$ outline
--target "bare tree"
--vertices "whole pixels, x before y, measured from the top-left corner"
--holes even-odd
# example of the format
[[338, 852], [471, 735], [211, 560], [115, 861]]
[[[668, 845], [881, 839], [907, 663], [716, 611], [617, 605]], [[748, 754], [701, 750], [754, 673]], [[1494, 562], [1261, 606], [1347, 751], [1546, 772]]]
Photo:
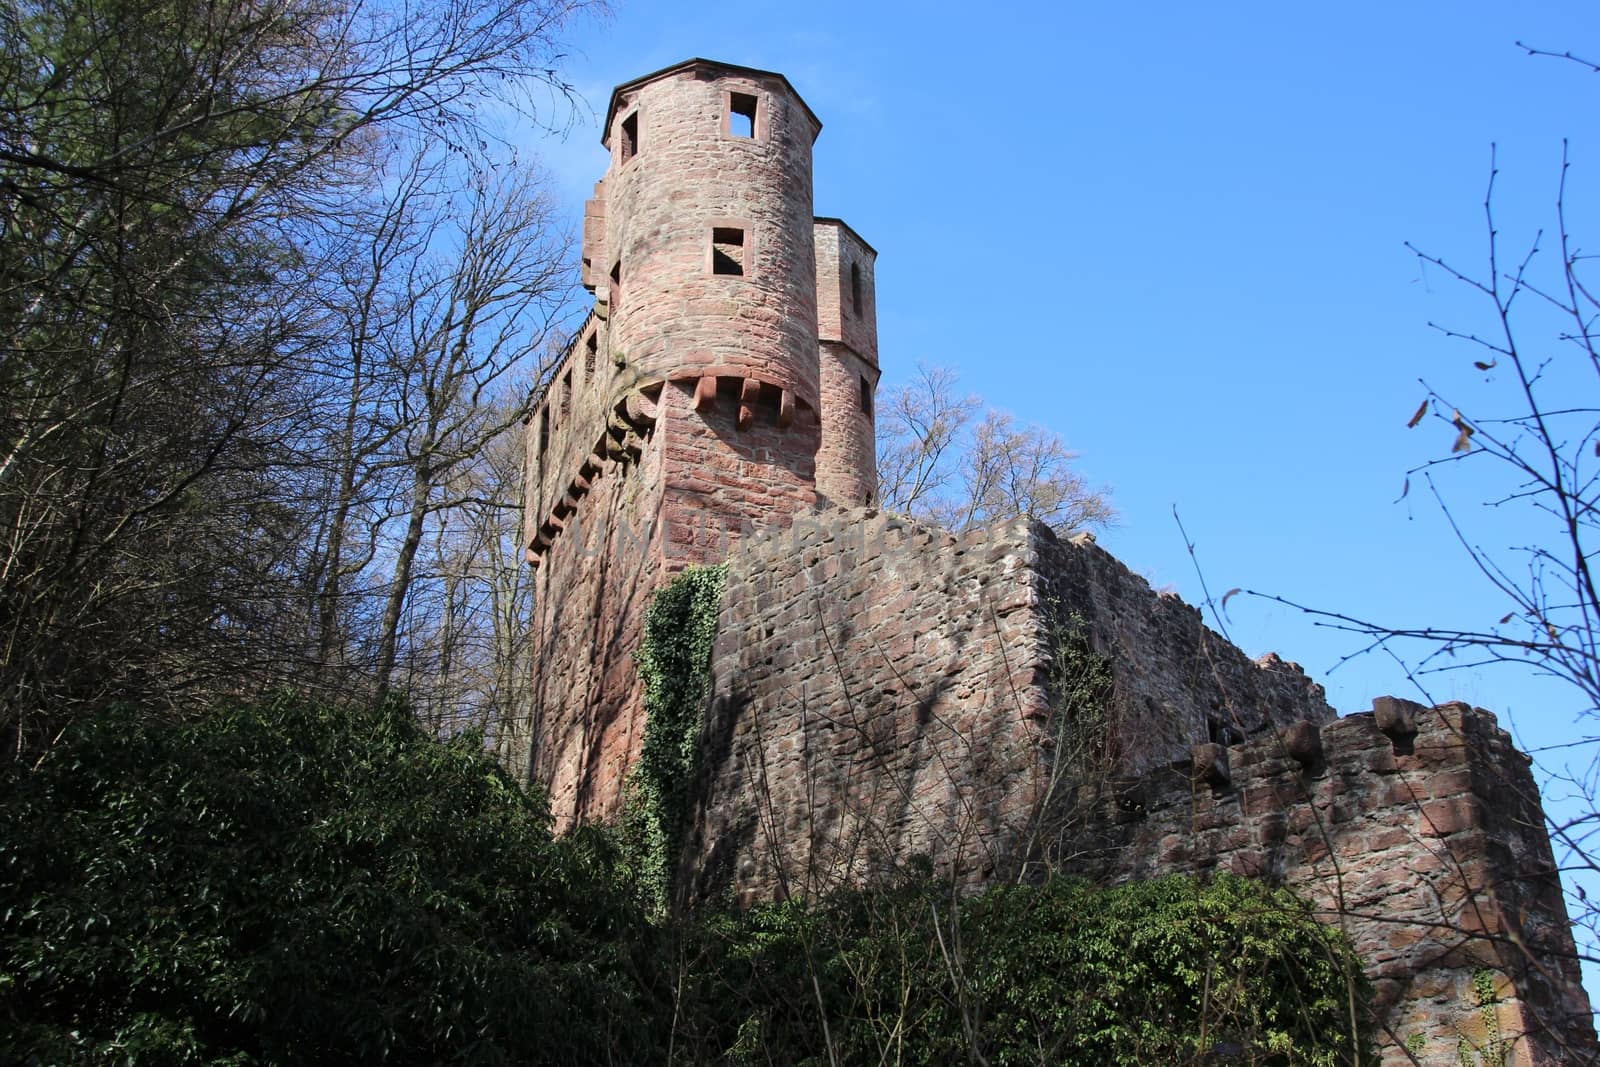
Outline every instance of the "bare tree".
[[[1422, 382], [1423, 394], [1407, 425], [1442, 429], [1434, 455], [1407, 471], [1402, 496], [1423, 487], [1446, 519], [1462, 554], [1501, 604], [1485, 624], [1402, 626], [1260, 594], [1301, 609], [1324, 625], [1359, 635], [1363, 642], [1351, 657], [1381, 650], [1399, 662], [1427, 699], [1434, 674], [1487, 667], [1506, 668], [1552, 679], [1572, 693], [1583, 725], [1569, 741], [1539, 755], [1538, 766], [1566, 797], [1549, 828], [1566, 878], [1569, 912], [1577, 922], [1580, 955], [1600, 960], [1600, 903], [1573, 882], [1600, 877], [1600, 589], [1593, 569], [1600, 518], [1600, 302], [1590, 271], [1595, 257], [1583, 252], [1569, 225], [1572, 170], [1564, 146], [1554, 205], [1553, 239], [1542, 230], [1511, 257], [1495, 216], [1497, 165], [1493, 160], [1483, 210], [1489, 249], [1481, 269], [1462, 269], [1431, 253], [1412, 248], [1425, 267], [1440, 271], [1476, 296], [1486, 319], [1478, 329], [1435, 323], [1434, 328], [1466, 345], [1476, 386], [1467, 392]], [[1508, 529], [1507, 544], [1486, 544], [1465, 503], [1485, 504]], [[1566, 53], [1558, 57], [1600, 72], [1600, 67]], [[1555, 55], [1528, 47], [1529, 55]]]
[[1033, 517], [1063, 531], [1103, 528], [1115, 518], [1107, 490], [1091, 486], [1072, 466], [1076, 458], [1057, 434], [1034, 425], [1018, 429], [1012, 415], [986, 408], [978, 397], [960, 392], [956, 371], [949, 368], [920, 365], [914, 379], [889, 393], [881, 407], [878, 425], [879, 494], [885, 507], [960, 531], [1018, 515]]
[[464, 501], [450, 490], [456, 470], [525, 418], [529, 383], [513, 373], [546, 345], [572, 286], [566, 239], [553, 224], [553, 210], [536, 179], [527, 169], [473, 172], [457, 206], [443, 215], [451, 231], [431, 234], [430, 249], [442, 244], [457, 251], [438, 264], [427, 260], [414, 264], [407, 283], [407, 314], [397, 362], [401, 372], [398, 390], [390, 400], [396, 462], [405, 473], [403, 528], [393, 549], [392, 568], [378, 636], [376, 680], [380, 694], [390, 685], [401, 637], [402, 610], [411, 589], [413, 566], [429, 517]]
[[473, 727], [497, 737], [528, 704], [533, 670], [523, 635], [532, 605], [531, 569], [519, 564], [523, 451], [521, 435], [514, 430], [495, 437], [458, 469], [443, 495], [457, 503], [434, 514], [419, 562], [408, 613], [405, 687], [419, 715], [432, 730], [442, 734]]
[[[557, 33], [583, 0], [436, 0], [419, 9], [339, 0], [229, 0], [205, 5], [181, 0], [43, 0], [0, 10], [0, 726], [20, 748], [36, 743], [69, 708], [113, 698], [148, 700], [260, 686], [315, 659], [319, 605], [305, 594], [329, 484], [324, 447], [350, 380], [326, 359], [327, 287], [349, 249], [340, 232], [348, 215], [384, 199], [384, 166], [399, 139], [427, 135], [458, 150], [481, 139], [476, 105], [494, 97], [547, 117], [569, 90], [556, 71]], [[456, 429], [441, 418], [435, 454]]]

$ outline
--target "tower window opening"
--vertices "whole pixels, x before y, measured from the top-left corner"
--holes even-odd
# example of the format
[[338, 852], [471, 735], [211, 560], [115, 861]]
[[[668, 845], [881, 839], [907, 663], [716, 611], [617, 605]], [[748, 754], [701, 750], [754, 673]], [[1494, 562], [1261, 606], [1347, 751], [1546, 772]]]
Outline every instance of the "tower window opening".
[[728, 132], [733, 136], [748, 139], [755, 139], [758, 96], [734, 92], [729, 94]]
[[570, 368], [563, 378], [560, 393], [561, 416], [563, 423], [570, 413], [573, 388], [573, 373]]
[[622, 298], [622, 265], [620, 257], [614, 264], [610, 272], [610, 298], [609, 302], [613, 310], [619, 308]]
[[853, 313], [858, 316], [861, 314], [862, 303], [861, 298], [861, 273], [859, 264], [851, 263], [851, 294]]
[[548, 413], [541, 413], [539, 419], [538, 442], [538, 455], [542, 459], [548, 450], [550, 431]]
[[625, 164], [631, 160], [639, 151], [638, 129], [638, 112], [635, 111], [620, 122], [620, 150], [621, 162]]
[[742, 229], [733, 227], [713, 227], [712, 232], [712, 273], [720, 275], [741, 276], [745, 275], [745, 234]]
[[872, 387], [866, 376], [862, 375], [860, 379], [860, 392], [859, 399], [861, 412], [870, 417], [873, 413], [873, 406]]
[[584, 358], [584, 372], [585, 380], [592, 380], [594, 375], [597, 356], [597, 333], [591, 331], [586, 340]]

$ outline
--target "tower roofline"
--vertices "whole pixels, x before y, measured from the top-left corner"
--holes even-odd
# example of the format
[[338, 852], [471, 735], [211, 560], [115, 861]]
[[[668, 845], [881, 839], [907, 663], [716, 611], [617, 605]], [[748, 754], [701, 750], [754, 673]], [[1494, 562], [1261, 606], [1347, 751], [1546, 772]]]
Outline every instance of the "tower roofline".
[[829, 216], [814, 216], [814, 224], [823, 224], [836, 225], [851, 234], [859, 244], [875, 256], [879, 254], [877, 250], [868, 242], [849, 224], [840, 218]]
[[624, 93], [664, 77], [697, 67], [713, 69], [717, 71], [775, 79], [781, 83], [801, 106], [819, 134], [823, 123], [782, 73], [696, 57], [688, 59], [617, 85], [611, 93], [599, 143], [609, 148], [609, 139], [613, 120], [617, 112], [620, 100]]

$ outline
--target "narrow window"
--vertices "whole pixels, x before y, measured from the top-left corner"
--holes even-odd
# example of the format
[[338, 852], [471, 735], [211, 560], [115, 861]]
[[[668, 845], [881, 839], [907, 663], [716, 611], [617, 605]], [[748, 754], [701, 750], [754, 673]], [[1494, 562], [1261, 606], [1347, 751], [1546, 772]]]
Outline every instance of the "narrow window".
[[861, 312], [861, 274], [859, 264], [851, 263], [851, 293], [853, 310], [855, 315], [860, 316]]
[[591, 331], [586, 340], [584, 362], [584, 370], [585, 380], [592, 380], [594, 375], [597, 356], [597, 333]]
[[561, 418], [564, 423], [570, 412], [572, 395], [573, 373], [570, 368], [563, 378], [560, 397], [561, 411]]
[[872, 387], [867, 378], [863, 374], [860, 378], [860, 411], [870, 417], [873, 413]]
[[631, 114], [620, 123], [621, 141], [620, 146], [621, 162], [625, 164], [631, 160], [637, 153], [639, 148], [638, 135], [638, 115], [637, 111]]
[[622, 296], [622, 267], [620, 257], [614, 264], [610, 273], [610, 304], [613, 311], [620, 307]]
[[755, 134], [758, 99], [755, 95], [734, 92], [730, 94], [728, 125], [728, 131], [732, 136], [749, 139], [753, 139]]
[[743, 229], [730, 227], [714, 227], [712, 231], [712, 273], [720, 275], [741, 276], [745, 275], [745, 235]]
[[539, 420], [538, 443], [538, 455], [542, 459], [547, 451], [549, 442], [550, 431], [548, 421], [548, 413], [541, 413]]

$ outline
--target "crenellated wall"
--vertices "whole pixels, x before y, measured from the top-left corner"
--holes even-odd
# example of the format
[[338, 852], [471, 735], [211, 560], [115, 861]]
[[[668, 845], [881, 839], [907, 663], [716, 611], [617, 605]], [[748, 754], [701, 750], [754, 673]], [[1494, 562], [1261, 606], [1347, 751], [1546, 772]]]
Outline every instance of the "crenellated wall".
[[[1348, 932], [1375, 982], [1374, 1006], [1386, 1028], [1384, 1064], [1408, 1064], [1407, 1044], [1422, 1063], [1455, 1063], [1460, 1042], [1482, 1049], [1497, 1035], [1511, 1046], [1506, 1064], [1591, 1063], [1596, 1039], [1530, 763], [1488, 712], [1457, 703], [1431, 708], [1393, 698], [1378, 698], [1376, 710], [1317, 725], [1306, 721], [1230, 747], [1204, 746], [1171, 766], [1094, 791], [1056, 830], [1041, 864], [1106, 881], [1221, 870], [1289, 885]], [[1473, 979], [1487, 970], [1501, 1001], [1491, 1006], [1493, 1029], [1480, 1009]]]
[[[962, 884], [1071, 872], [1101, 881], [1224, 870], [1290, 885], [1348, 931], [1374, 979], [1386, 1064], [1409, 1063], [1406, 1042], [1423, 1063], [1454, 1063], [1459, 1042], [1507, 1041], [1510, 1064], [1587, 1063], [1597, 1048], [1536, 790], [1524, 758], [1487, 712], [1455, 704], [1433, 709], [1382, 697], [1375, 712], [1335, 719], [1318, 686], [1276, 655], [1253, 661], [1203, 625], [1196, 609], [1156, 592], [1087, 538], [1064, 540], [1028, 522], [959, 536], [866, 509], [834, 509], [741, 544], [732, 553], [711, 668], [713, 687], [701, 744], [703, 768], [682, 867], [685, 899], [759, 900], [820, 893], [887, 873], [920, 853]], [[1492, 1031], [1477, 1001], [1474, 981], [1483, 970], [1498, 984]]]

